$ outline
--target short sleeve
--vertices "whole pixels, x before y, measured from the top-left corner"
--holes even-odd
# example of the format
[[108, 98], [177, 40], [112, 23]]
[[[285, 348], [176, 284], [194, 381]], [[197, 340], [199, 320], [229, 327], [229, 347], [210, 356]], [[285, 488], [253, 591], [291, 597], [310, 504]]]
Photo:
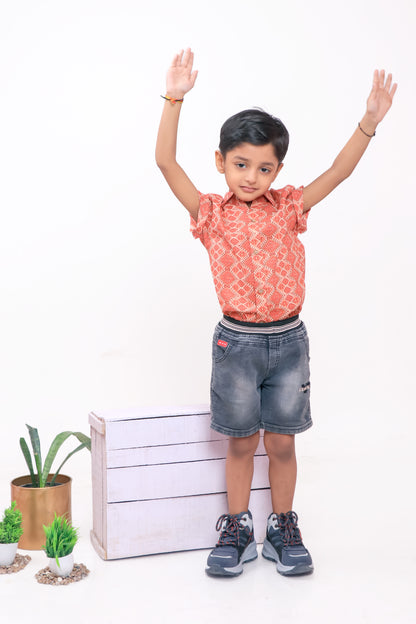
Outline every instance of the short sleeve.
[[208, 222], [211, 220], [212, 216], [213, 207], [212, 196], [208, 194], [206, 196], [198, 191], [200, 203], [199, 204], [199, 208], [197, 220], [195, 220], [191, 215], [190, 226], [190, 230], [195, 239], [201, 239]]
[[298, 233], [304, 233], [307, 229], [307, 222], [309, 211], [303, 212], [304, 205], [303, 196], [304, 186], [296, 187], [288, 185], [279, 190], [272, 190], [273, 197], [280, 207], [284, 208], [292, 215], [291, 222], [291, 229]]
[[290, 195], [295, 212], [296, 216], [297, 223], [297, 227], [296, 229], [298, 233], [304, 233], [307, 229], [307, 222], [308, 216], [310, 211], [303, 212], [304, 206], [304, 194], [303, 196], [304, 187], [302, 186], [297, 188], [292, 188]]

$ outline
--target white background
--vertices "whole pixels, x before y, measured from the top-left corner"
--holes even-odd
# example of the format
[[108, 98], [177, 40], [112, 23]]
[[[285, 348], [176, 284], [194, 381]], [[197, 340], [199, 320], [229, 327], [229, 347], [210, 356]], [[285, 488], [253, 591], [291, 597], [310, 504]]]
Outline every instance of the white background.
[[[359, 517], [370, 533], [377, 525], [380, 540], [399, 530], [396, 522], [414, 513], [414, 333], [411, 326], [415, 315], [414, 196], [415, 8], [413, 0], [365, 0], [217, 1], [201, 4], [182, 0], [147, 3], [132, 0], [0, 1], [0, 415], [0, 507], [9, 503], [9, 480], [27, 472], [17, 443], [27, 423], [38, 427], [46, 449], [54, 434], [66, 429], [88, 431], [88, 412], [94, 409], [140, 405], [205, 403], [209, 401], [211, 334], [220, 316], [205, 250], [189, 233], [189, 217], [170, 192], [154, 162], [154, 148], [166, 70], [176, 50], [192, 45], [199, 77], [183, 106], [177, 158], [202, 192], [226, 192], [224, 181], [215, 170], [213, 158], [223, 120], [246, 107], [259, 106], [282, 118], [292, 139], [278, 185], [308, 183], [325, 170], [354, 130], [364, 111], [374, 68], [387, 68], [399, 84], [394, 104], [353, 176], [311, 211], [308, 232], [302, 236], [307, 256], [307, 297], [302, 316], [310, 332], [314, 428], [299, 438], [300, 477], [297, 502], [304, 514], [324, 514], [330, 505], [340, 518], [352, 514], [351, 527]], [[86, 452], [74, 457], [67, 469], [74, 478], [75, 521], [87, 536], [90, 526], [90, 458]], [[330, 492], [320, 489], [320, 477], [328, 467], [334, 476]], [[408, 536], [409, 556], [416, 560], [413, 536]]]

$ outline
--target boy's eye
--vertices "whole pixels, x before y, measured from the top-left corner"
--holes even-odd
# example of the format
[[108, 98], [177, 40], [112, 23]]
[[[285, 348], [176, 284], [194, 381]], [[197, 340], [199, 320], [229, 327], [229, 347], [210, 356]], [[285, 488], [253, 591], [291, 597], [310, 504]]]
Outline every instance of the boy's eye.
[[245, 166], [245, 164], [243, 163], [236, 163], [236, 166], [239, 168], [244, 168]]
[[267, 167], [262, 167], [261, 170], [262, 173], [270, 173], [270, 169], [266, 168]]

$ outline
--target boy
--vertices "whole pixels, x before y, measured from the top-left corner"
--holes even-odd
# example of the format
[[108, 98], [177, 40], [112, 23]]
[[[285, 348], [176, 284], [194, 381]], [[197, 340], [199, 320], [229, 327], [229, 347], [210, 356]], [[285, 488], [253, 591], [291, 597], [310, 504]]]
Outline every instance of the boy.
[[242, 572], [244, 563], [257, 557], [252, 517], [248, 508], [253, 470], [253, 459], [259, 440], [259, 430], [264, 428], [264, 444], [269, 460], [269, 475], [272, 503], [262, 555], [277, 563], [277, 571], [284, 575], [306, 574], [314, 571], [311, 556], [303, 544], [293, 506], [296, 477], [295, 435], [311, 427], [309, 400], [309, 350], [306, 330], [299, 317], [304, 299], [304, 250], [297, 234], [305, 232], [309, 210], [352, 173], [375, 133], [376, 127], [390, 108], [397, 85], [392, 85], [392, 76], [376, 70], [365, 114], [354, 133], [328, 170], [305, 188], [286, 187], [277, 191], [270, 188], [282, 168], [289, 141], [288, 132], [281, 121], [258, 109], [242, 111], [225, 122], [221, 130], [219, 150], [215, 153], [217, 170], [224, 174], [230, 191], [224, 196], [200, 194], [176, 161], [176, 144], [179, 115], [184, 96], [194, 86], [197, 74], [193, 69], [193, 53], [188, 49], [175, 56], [167, 75], [167, 88], [156, 148], [156, 161], [174, 194], [190, 213], [192, 234], [201, 240], [208, 252], [216, 290], [224, 316], [216, 328], [213, 343], [213, 363], [211, 389], [211, 427], [229, 437], [226, 465], [228, 512], [218, 519], [217, 528], [221, 533], [218, 543], [208, 557], [206, 573], [217, 576], [235, 576]]

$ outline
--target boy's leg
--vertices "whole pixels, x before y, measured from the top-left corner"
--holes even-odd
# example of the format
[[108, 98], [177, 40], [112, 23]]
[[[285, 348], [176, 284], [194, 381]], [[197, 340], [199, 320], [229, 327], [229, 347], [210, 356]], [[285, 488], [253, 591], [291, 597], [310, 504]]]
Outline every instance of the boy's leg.
[[310, 554], [303, 544], [301, 535], [298, 525], [298, 518], [296, 513], [292, 511], [297, 472], [294, 435], [279, 434], [265, 431], [264, 442], [269, 459], [269, 474], [273, 513], [269, 516], [267, 526], [267, 534], [264, 541], [262, 554], [266, 558], [276, 562], [278, 573], [285, 575], [294, 575], [307, 574], [313, 572], [313, 564]]
[[226, 463], [226, 475], [228, 506], [229, 514], [235, 515], [248, 509], [254, 466], [254, 455], [258, 445], [260, 436], [259, 431], [251, 436], [238, 438], [234, 437], [229, 438], [229, 442]]
[[257, 558], [257, 549], [254, 537], [252, 516], [248, 508], [254, 464], [254, 455], [258, 445], [260, 434], [258, 433], [245, 437], [230, 437], [226, 461], [226, 476], [229, 513], [220, 517], [217, 523], [217, 530], [221, 531], [219, 541], [208, 557], [206, 571], [211, 576], [235, 576], [243, 572], [243, 564]]
[[293, 501], [296, 483], [297, 471], [297, 466], [295, 448], [295, 436], [291, 435], [281, 434], [264, 431], [264, 445], [269, 458], [269, 477], [271, 490], [272, 506], [273, 512], [277, 514], [289, 512], [293, 507]]

